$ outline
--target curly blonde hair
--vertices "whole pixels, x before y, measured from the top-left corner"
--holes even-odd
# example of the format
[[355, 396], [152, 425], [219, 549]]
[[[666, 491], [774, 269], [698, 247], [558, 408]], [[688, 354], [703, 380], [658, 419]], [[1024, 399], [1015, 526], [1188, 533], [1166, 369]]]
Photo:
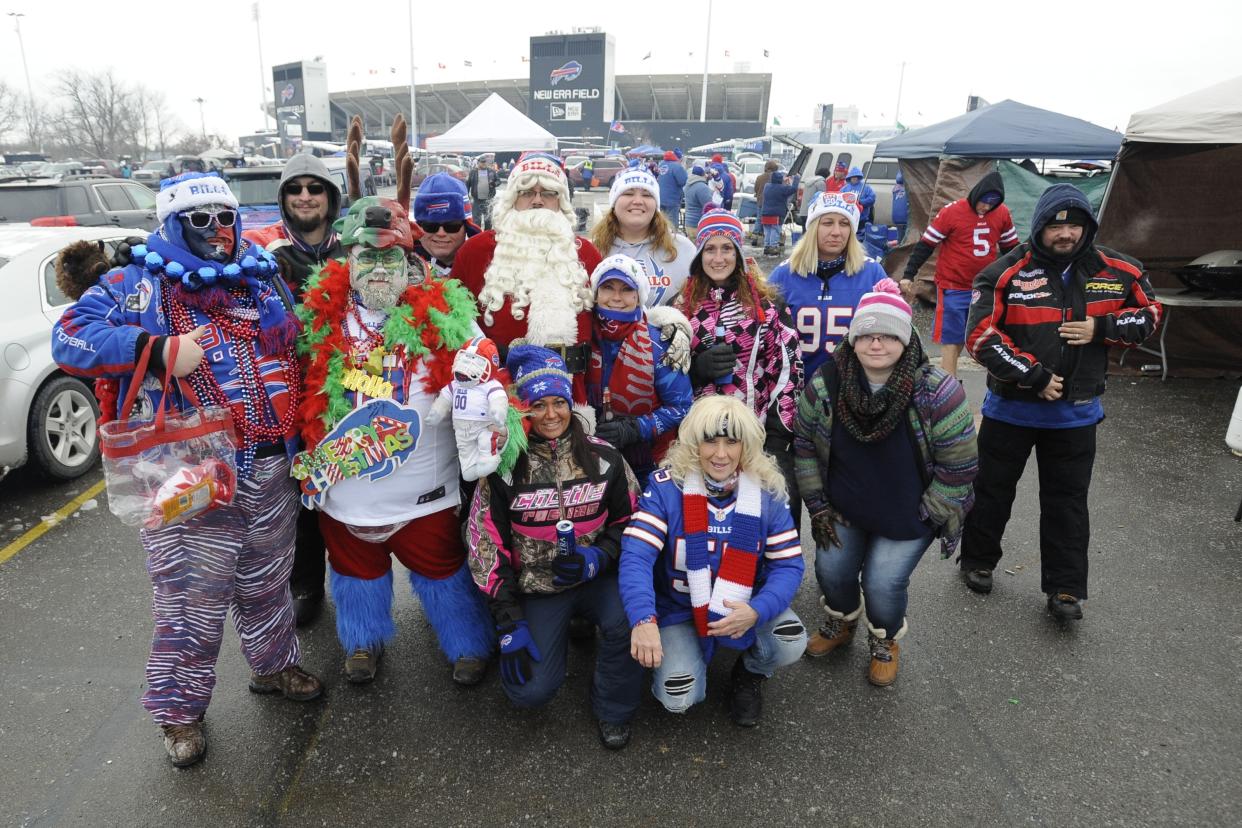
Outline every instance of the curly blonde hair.
[[702, 472], [699, 449], [701, 443], [722, 434], [742, 442], [742, 452], [738, 470], [754, 475], [762, 488], [773, 494], [778, 500], [787, 501], [788, 496], [785, 479], [774, 459], [764, 452], [765, 429], [754, 413], [742, 402], [734, 397], [717, 394], [702, 397], [694, 403], [679, 426], [678, 440], [671, 445], [661, 467], [666, 468], [679, 486], [684, 486], [686, 475], [692, 471]]
[[[818, 227], [822, 216], [818, 216], [813, 220], [807, 222], [805, 231], [793, 249], [789, 261], [791, 269], [794, 273], [806, 276], [813, 275], [816, 271], [819, 260], [818, 237]], [[853, 275], [861, 270], [866, 260], [866, 254], [855, 234], [851, 232], [848, 236], [845, 251], [846, 258], [843, 271], [848, 275]]]
[[[666, 262], [671, 262], [678, 256], [673, 233], [665, 215], [657, 208], [648, 227], [648, 234], [653, 248], [662, 252]], [[591, 241], [603, 256], [607, 256], [612, 249], [614, 242], [621, 236], [621, 229], [614, 210], [609, 210], [604, 219], [595, 225], [591, 232]]]

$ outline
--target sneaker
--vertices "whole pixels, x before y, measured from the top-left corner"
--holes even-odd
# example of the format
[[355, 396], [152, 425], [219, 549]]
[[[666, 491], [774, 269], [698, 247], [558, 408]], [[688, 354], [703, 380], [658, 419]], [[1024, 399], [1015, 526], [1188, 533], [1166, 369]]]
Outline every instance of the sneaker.
[[161, 726], [164, 747], [171, 762], [175, 767], [185, 767], [195, 764], [206, 755], [206, 742], [203, 724], [201, 718], [197, 723]]
[[987, 594], [991, 592], [993, 586], [992, 571], [984, 568], [978, 568], [980, 569], [962, 570], [962, 576], [968, 588], [975, 592], [982, 594]]
[[610, 750], [621, 750], [628, 745], [631, 735], [631, 728], [629, 723], [611, 723], [599, 719], [598, 726], [598, 732], [600, 740], [604, 747]]
[[297, 665], [291, 665], [278, 673], [266, 676], [262, 676], [252, 673], [249, 685], [250, 691], [259, 694], [279, 693], [286, 699], [294, 701], [308, 701], [319, 697], [323, 690], [320, 680], [303, 670]]
[[324, 595], [323, 591], [313, 592], [305, 592], [295, 591], [292, 597], [295, 622], [296, 627], [301, 628], [311, 624], [319, 617], [323, 605]]
[[456, 660], [453, 666], [452, 677], [453, 681], [459, 685], [466, 686], [478, 685], [484, 678], [487, 667], [487, 660], [482, 658], [463, 657]]
[[345, 659], [344, 668], [347, 679], [351, 684], [366, 684], [372, 682], [376, 676], [383, 651], [383, 647], [377, 647], [373, 649], [358, 648]]
[[829, 617], [817, 633], [813, 634], [809, 640], [805, 652], [807, 656], [815, 658], [826, 656], [852, 640], [856, 625], [856, 621], [847, 621], [841, 618]]
[[894, 639], [881, 639], [874, 635], [869, 635], [869, 640], [871, 651], [871, 660], [868, 673], [868, 681], [876, 686], [888, 686], [894, 683], [898, 673], [898, 659], [900, 647]]
[[1047, 606], [1049, 611], [1057, 621], [1079, 620], [1083, 618], [1083, 612], [1081, 604], [1078, 598], [1065, 592], [1049, 596]]
[[757, 725], [762, 713], [762, 683], [766, 680], [765, 676], [753, 673], [744, 667], [744, 656], [739, 656], [732, 669], [731, 682], [730, 714], [735, 724], [744, 727], [753, 727]]

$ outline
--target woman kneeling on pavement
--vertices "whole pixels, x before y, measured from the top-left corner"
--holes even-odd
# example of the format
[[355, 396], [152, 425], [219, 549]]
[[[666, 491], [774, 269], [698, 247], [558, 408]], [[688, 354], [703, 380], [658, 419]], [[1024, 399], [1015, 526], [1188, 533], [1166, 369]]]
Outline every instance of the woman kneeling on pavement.
[[743, 228], [736, 216], [721, 209], [706, 212], [697, 228], [697, 254], [690, 266], [691, 275], [676, 305], [690, 319], [692, 359], [690, 377], [696, 399], [718, 394], [740, 398], [759, 419], [767, 433], [764, 449], [775, 457], [786, 482], [786, 490], [795, 526], [800, 525], [802, 507], [793, 470], [792, 427], [803, 377], [797, 338], [787, 315], [774, 302], [775, 293], [764, 280], [761, 271], [745, 262], [742, 249]]
[[659, 208], [659, 186], [656, 178], [644, 169], [626, 169], [614, 178], [609, 194], [609, 213], [592, 229], [591, 240], [602, 255], [623, 254], [637, 261], [644, 268], [649, 284], [643, 303], [648, 308], [670, 304], [688, 279], [690, 261], [696, 256], [695, 245], [687, 238], [677, 233]]
[[897, 679], [899, 640], [906, 632], [909, 578], [934, 537], [940, 536], [943, 556], [948, 557], [959, 542], [964, 518], [971, 505], [978, 458], [973, 420], [962, 386], [948, 373], [929, 364], [911, 324], [911, 310], [893, 281], [885, 279], [860, 300], [847, 337], [809, 381], [800, 400], [795, 430], [797, 475], [811, 518], [816, 548], [815, 567], [827, 621], [808, 643], [807, 656], [822, 657], [849, 643], [860, 615], [865, 611], [871, 651], [868, 679], [873, 685], [888, 686]]
[[771, 457], [763, 453], [764, 431], [759, 421], [743, 402], [727, 396], [709, 396], [695, 403], [679, 428], [679, 439], [643, 494], [622, 542], [620, 589], [631, 628], [631, 653], [645, 667], [654, 668], [652, 692], [668, 711], [682, 713], [706, 697], [707, 668], [717, 645], [740, 651], [732, 669], [731, 716], [739, 726], [757, 725], [762, 711], [761, 684], [778, 669], [798, 661], [806, 645], [805, 627], [789, 607], [805, 572], [800, 544], [789, 510], [784, 479]]
[[565, 679], [570, 617], [580, 613], [601, 629], [590, 696], [602, 743], [610, 749], [623, 749], [630, 739], [630, 721], [640, 701], [643, 670], [629, 655], [629, 628], [618, 592], [616, 563], [620, 554], [622, 533], [631, 516], [639, 487], [619, 451], [588, 435], [572, 410], [571, 378], [561, 357], [549, 349], [521, 344], [510, 349], [507, 364], [521, 400], [529, 405], [531, 425], [527, 452], [518, 459], [510, 483], [496, 473], [478, 482], [467, 530], [471, 570], [477, 585], [486, 595], [499, 637], [501, 682], [506, 696], [518, 707], [539, 707], [552, 699]]
[[591, 286], [595, 301], [591, 361], [587, 373], [587, 396], [596, 413], [596, 435], [621, 451], [642, 488], [676, 435], [676, 429], [692, 403], [692, 387], [686, 374], [663, 363], [667, 347], [649, 321], [643, 306], [649, 289], [644, 270], [638, 262], [622, 254], [606, 257], [592, 273]]

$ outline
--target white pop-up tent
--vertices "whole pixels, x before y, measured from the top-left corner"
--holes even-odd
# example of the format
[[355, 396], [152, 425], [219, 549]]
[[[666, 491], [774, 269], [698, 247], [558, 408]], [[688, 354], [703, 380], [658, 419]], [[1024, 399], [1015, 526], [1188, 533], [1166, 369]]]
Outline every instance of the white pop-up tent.
[[[1151, 276], [1157, 295], [1180, 292], [1183, 287], [1173, 272], [1195, 259], [1213, 251], [1242, 249], [1242, 225], [1237, 204], [1242, 187], [1242, 76], [1132, 114], [1100, 213], [1099, 242], [1141, 260]], [[1193, 362], [1235, 372], [1242, 363], [1242, 321], [1235, 310], [1205, 308], [1181, 319], [1168, 333], [1168, 350], [1179, 355], [1179, 362]]]
[[516, 152], [528, 150], [556, 151], [557, 138], [523, 114], [497, 94], [493, 93], [457, 124], [443, 134], [426, 139], [427, 152], [460, 152], [471, 153], [494, 152]]

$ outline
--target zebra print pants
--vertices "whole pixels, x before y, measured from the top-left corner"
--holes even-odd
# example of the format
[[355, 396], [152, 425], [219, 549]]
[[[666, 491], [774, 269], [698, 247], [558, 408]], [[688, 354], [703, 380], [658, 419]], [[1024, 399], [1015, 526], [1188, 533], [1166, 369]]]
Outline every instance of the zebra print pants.
[[249, 477], [241, 480], [232, 504], [171, 528], [141, 532], [153, 594], [154, 635], [146, 672], [147, 689], [141, 701], [158, 725], [194, 723], [207, 709], [216, 679], [214, 667], [220, 650], [226, 613], [231, 609], [244, 657], [255, 674], [270, 675], [299, 662], [300, 654], [294, 626], [289, 580], [292, 565], [298, 504], [296, 484], [288, 475], [288, 461], [283, 456], [255, 461]]

